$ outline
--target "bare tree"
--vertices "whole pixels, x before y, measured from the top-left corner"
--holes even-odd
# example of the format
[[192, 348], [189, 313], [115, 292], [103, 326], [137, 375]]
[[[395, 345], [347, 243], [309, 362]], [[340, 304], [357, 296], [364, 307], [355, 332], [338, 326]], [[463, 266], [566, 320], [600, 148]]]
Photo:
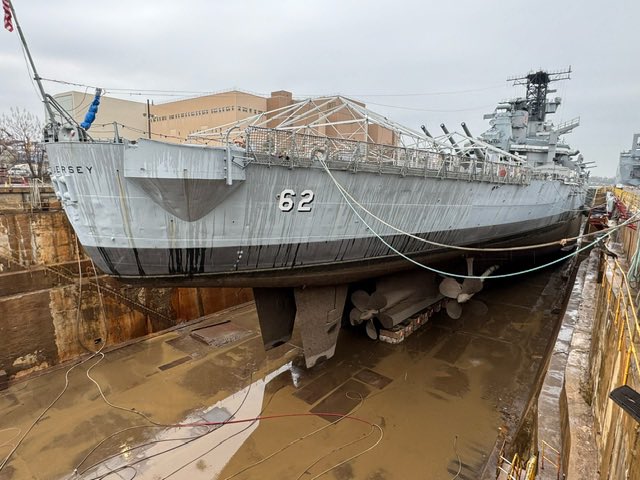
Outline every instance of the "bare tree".
[[32, 177], [43, 178], [45, 153], [42, 143], [42, 136], [43, 130], [41, 122], [37, 116], [23, 109], [17, 108], [11, 108], [9, 114], [2, 114], [0, 117], [0, 156], [4, 153], [10, 157], [14, 163], [27, 163], [28, 164]]

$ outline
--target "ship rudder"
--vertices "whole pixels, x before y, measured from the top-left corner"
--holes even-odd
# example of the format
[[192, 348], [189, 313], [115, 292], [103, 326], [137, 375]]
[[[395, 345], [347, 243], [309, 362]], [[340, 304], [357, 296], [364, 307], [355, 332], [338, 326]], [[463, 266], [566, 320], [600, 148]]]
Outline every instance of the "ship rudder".
[[289, 341], [292, 335], [295, 322], [300, 330], [306, 366], [310, 368], [334, 355], [346, 301], [348, 285], [341, 285], [288, 288], [254, 288], [253, 292], [265, 349], [269, 350]]
[[296, 306], [293, 288], [253, 288], [253, 293], [263, 341], [266, 350], [274, 348], [290, 340], [296, 315]]
[[330, 358], [334, 355], [346, 301], [348, 285], [295, 288], [296, 314], [296, 321], [301, 332], [305, 361], [307, 368], [311, 368], [318, 363]]

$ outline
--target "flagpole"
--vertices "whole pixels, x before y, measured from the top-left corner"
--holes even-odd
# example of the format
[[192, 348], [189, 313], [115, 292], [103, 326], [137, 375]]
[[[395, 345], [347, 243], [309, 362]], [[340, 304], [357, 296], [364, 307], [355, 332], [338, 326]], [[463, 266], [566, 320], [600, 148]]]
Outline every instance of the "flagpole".
[[13, 17], [14, 22], [27, 57], [34, 74], [34, 79], [37, 83], [43, 101], [52, 123], [55, 121], [55, 116], [50, 104], [49, 103], [39, 75], [36, 68], [25, 38], [19, 23], [13, 6], [11, 0], [7, 0]]

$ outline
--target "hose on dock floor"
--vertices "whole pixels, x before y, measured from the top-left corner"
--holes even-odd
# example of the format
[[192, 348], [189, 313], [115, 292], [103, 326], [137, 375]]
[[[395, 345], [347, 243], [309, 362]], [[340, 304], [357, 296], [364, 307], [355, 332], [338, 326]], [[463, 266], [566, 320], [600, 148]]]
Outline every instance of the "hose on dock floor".
[[[250, 423], [247, 427], [227, 437], [211, 448], [167, 475], [162, 477], [162, 480], [166, 480], [184, 468], [212, 451], [226, 441], [244, 431], [260, 420], [266, 420], [307, 417], [338, 417], [338, 420], [323, 426], [290, 442], [261, 460], [245, 467], [241, 470], [224, 479], [229, 480], [246, 471], [268, 460], [296, 443], [309, 437], [346, 419], [363, 423], [371, 427], [370, 432], [334, 449], [316, 460], [303, 471], [298, 478], [299, 480], [311, 468], [327, 456], [367, 438], [373, 434], [377, 429], [380, 435], [374, 444], [312, 477], [312, 480], [316, 479], [334, 469], [374, 449], [383, 440], [384, 432], [380, 426], [365, 419], [348, 414], [327, 412], [323, 413], [305, 413], [289, 413], [269, 415], [260, 415], [256, 417], [241, 419], [233, 419], [235, 413], [230, 416], [228, 420], [212, 422], [198, 422], [179, 424], [167, 424], [166, 428], [189, 428], [209, 426], [219, 427], [194, 437], [187, 437], [184, 443], [142, 458], [112, 470], [100, 476], [92, 477], [92, 480], [101, 480], [112, 474], [131, 468], [135, 469], [134, 465], [177, 449], [203, 437], [227, 424]], [[136, 449], [162, 442], [182, 440], [186, 438], [176, 438], [151, 441], [119, 452], [89, 467], [81, 472], [77, 472], [79, 467], [101, 444], [125, 431], [137, 428], [142, 428], [146, 426], [133, 426], [114, 433], [104, 439], [87, 454], [73, 474], [81, 475], [111, 459]], [[248, 391], [236, 412], [237, 413], [248, 396]], [[147, 428], [165, 428], [155, 426], [147, 426]]]

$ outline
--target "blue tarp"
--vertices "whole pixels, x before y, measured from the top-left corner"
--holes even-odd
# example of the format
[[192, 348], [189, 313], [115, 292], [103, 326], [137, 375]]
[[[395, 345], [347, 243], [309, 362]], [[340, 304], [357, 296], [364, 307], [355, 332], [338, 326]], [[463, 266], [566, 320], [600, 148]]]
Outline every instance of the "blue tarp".
[[94, 99], [87, 112], [84, 120], [81, 124], [81, 127], [86, 130], [90, 128], [96, 117], [96, 116], [100, 102], [101, 94], [101, 90], [97, 90]]

